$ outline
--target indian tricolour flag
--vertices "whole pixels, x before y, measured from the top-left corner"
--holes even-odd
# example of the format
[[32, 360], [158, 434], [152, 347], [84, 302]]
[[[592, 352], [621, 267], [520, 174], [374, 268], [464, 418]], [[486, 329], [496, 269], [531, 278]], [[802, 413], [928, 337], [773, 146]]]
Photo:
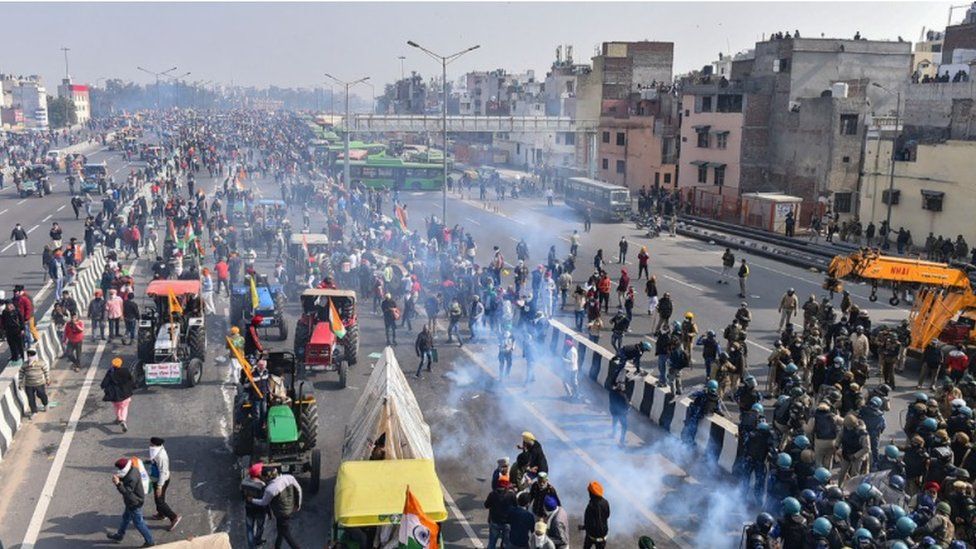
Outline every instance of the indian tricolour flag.
[[406, 499], [402, 518], [399, 527], [398, 535], [399, 549], [438, 549], [438, 543], [439, 525], [427, 517], [424, 513], [419, 502], [408, 487], [406, 493]]
[[332, 300], [329, 298], [330, 316], [330, 327], [333, 333], [340, 339], [344, 338], [346, 331], [339, 313]]

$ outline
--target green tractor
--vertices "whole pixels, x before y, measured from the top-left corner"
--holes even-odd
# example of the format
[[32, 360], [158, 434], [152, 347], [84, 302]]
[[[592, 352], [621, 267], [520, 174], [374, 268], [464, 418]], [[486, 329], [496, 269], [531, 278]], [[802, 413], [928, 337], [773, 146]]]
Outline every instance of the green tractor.
[[[314, 494], [319, 490], [320, 480], [321, 452], [316, 448], [318, 415], [316, 399], [312, 391], [305, 393], [304, 380], [300, 379], [294, 354], [286, 351], [267, 353], [267, 368], [273, 379], [279, 379], [284, 390], [283, 394], [263, 395], [268, 404], [265, 422], [258, 424], [257, 411], [245, 391], [239, 391], [235, 399], [233, 431], [233, 449], [244, 471], [259, 461], [282, 472], [298, 476], [306, 473], [310, 475], [308, 490]], [[245, 368], [251, 368], [246, 364], [241, 365]]]

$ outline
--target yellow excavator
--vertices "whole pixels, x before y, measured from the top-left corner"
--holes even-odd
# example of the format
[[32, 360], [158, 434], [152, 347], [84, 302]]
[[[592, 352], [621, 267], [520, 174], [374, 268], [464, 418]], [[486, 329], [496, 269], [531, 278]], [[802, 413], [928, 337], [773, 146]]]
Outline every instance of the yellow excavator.
[[910, 350], [920, 352], [934, 338], [951, 345], [976, 343], [976, 296], [969, 273], [946, 264], [916, 259], [885, 256], [872, 249], [864, 249], [845, 256], [835, 256], [828, 267], [824, 289], [833, 293], [842, 291], [841, 279], [848, 278], [862, 279], [871, 282], [870, 302], [876, 302], [878, 283], [889, 283], [894, 291], [889, 303], [894, 306], [900, 303], [898, 292], [905, 286], [917, 289], [913, 306], [909, 316], [911, 332]]

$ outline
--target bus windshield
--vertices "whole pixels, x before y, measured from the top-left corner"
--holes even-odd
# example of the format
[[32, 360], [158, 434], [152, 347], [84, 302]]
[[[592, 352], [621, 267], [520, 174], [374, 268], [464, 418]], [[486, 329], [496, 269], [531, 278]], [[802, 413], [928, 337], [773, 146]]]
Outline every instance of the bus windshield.
[[629, 204], [629, 191], [612, 191], [611, 193], [610, 200], [612, 204]]

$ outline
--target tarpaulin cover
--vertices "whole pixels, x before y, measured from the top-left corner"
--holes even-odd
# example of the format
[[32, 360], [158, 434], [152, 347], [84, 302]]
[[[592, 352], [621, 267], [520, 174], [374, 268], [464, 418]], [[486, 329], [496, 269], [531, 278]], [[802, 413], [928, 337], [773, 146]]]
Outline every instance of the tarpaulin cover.
[[433, 459], [430, 429], [424, 419], [418, 403], [398, 363], [392, 347], [385, 347], [347, 423], [342, 452], [342, 461], [369, 459], [375, 441], [385, 434], [386, 459]]

